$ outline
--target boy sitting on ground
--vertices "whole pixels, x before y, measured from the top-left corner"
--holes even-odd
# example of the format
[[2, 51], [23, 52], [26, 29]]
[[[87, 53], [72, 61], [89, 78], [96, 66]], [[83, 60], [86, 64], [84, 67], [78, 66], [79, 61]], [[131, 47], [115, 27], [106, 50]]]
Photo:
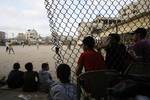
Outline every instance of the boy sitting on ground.
[[25, 69], [27, 70], [24, 74], [24, 80], [23, 91], [28, 92], [33, 92], [38, 90], [39, 77], [37, 72], [35, 71], [33, 71], [33, 67], [32, 63], [28, 62], [30, 63], [28, 63], [25, 65]]
[[13, 89], [22, 87], [23, 83], [23, 74], [25, 74], [21, 71], [19, 71], [20, 65], [19, 63], [14, 63], [13, 68], [13, 70], [9, 73], [8, 77], [7, 82], [9, 88], [13, 88]]
[[50, 84], [52, 83], [52, 79], [51, 74], [47, 71], [49, 70], [49, 66], [48, 63], [43, 63], [42, 66], [42, 70], [39, 71], [39, 80], [40, 86], [40, 90], [44, 92], [48, 92]]

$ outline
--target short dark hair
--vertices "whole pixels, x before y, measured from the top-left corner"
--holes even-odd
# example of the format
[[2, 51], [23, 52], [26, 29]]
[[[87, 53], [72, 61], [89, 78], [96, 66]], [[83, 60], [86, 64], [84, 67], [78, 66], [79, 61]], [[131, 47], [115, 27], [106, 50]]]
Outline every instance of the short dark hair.
[[60, 64], [57, 68], [57, 76], [60, 80], [62, 83], [66, 83], [70, 82], [70, 78], [71, 70], [69, 66], [70, 65], [64, 64]]
[[42, 63], [42, 69], [45, 70], [47, 69], [49, 65], [47, 64], [49, 63]]
[[112, 40], [117, 40], [115, 41], [120, 42], [120, 35], [115, 33], [112, 33], [108, 35], [110, 36]]
[[18, 70], [20, 68], [20, 64], [18, 63], [14, 63], [13, 65], [13, 69]]
[[83, 45], [87, 46], [87, 47], [92, 49], [92, 47], [93, 49], [95, 45], [95, 41], [93, 37], [89, 36], [88, 36], [84, 38], [82, 42], [83, 42]]
[[139, 34], [140, 38], [145, 38], [147, 34], [147, 30], [144, 28], [138, 28], [132, 33], [135, 34]]
[[29, 62], [25, 64], [25, 69], [28, 71], [32, 71], [33, 70], [33, 66], [31, 62]]

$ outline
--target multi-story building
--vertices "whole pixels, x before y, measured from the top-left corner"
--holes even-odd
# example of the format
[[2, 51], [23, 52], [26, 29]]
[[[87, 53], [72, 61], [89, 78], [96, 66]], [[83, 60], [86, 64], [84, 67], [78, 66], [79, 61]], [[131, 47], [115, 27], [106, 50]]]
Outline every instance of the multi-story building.
[[28, 42], [28, 43], [33, 44], [35, 44], [38, 40], [39, 36], [36, 30], [34, 29], [28, 29], [25, 34], [26, 38]]
[[120, 19], [115, 17], [105, 17], [97, 16], [96, 19], [94, 19], [93, 23], [94, 21], [97, 25], [97, 27], [95, 28], [100, 29], [106, 29], [119, 23], [123, 20]]
[[117, 18], [111, 17], [104, 17], [98, 16], [91, 22], [81, 22], [79, 25], [78, 30], [79, 38], [82, 37], [83, 37], [88, 34], [94, 34], [92, 35], [98, 34], [103, 30], [107, 29], [108, 28], [116, 25], [121, 22], [121, 20]]
[[124, 6], [118, 13], [118, 17], [125, 20], [129, 20], [128, 19], [143, 13], [148, 12], [146, 13], [150, 12], [150, 0], [137, 0], [137, 2], [133, 2], [128, 5]]
[[24, 33], [18, 33], [17, 37], [16, 38], [18, 42], [25, 42], [26, 41], [26, 37]]
[[5, 34], [7, 33], [0, 31], [0, 45], [5, 45]]
[[87, 22], [82, 22], [80, 23], [79, 24], [78, 29], [78, 33], [79, 35], [90, 34], [92, 29], [92, 23], [90, 22], [85, 23]]

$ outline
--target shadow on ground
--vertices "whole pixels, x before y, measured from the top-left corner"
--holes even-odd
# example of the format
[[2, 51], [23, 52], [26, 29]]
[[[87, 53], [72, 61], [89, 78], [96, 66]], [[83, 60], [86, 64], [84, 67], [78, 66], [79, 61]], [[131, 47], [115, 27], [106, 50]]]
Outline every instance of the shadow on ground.
[[0, 100], [47, 100], [48, 94], [40, 92], [27, 93], [22, 91], [22, 89], [16, 89], [12, 90], [8, 89], [0, 89]]

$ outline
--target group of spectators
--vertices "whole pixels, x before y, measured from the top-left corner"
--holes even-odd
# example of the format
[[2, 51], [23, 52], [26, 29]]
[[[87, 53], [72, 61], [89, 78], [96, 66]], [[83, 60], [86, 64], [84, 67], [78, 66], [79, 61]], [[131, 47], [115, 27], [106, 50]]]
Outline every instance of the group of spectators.
[[[133, 35], [134, 44], [130, 46], [128, 46], [128, 48], [122, 43], [121, 42], [119, 34], [115, 34], [113, 33], [108, 35], [107, 41], [104, 46], [100, 45], [102, 46], [97, 48], [99, 49], [95, 49], [95, 43], [96, 45], [94, 38], [90, 36], [84, 38], [83, 43], [83, 48], [84, 52], [82, 53], [81, 54], [78, 61], [78, 66], [76, 71], [76, 75], [79, 76], [81, 73], [83, 68], [85, 68], [85, 71], [89, 71], [105, 69], [114, 69], [119, 72], [122, 73], [124, 72], [129, 64], [133, 62], [143, 62], [147, 63], [150, 62], [150, 40], [146, 39], [147, 31], [145, 28], [138, 28], [133, 32], [130, 34]], [[106, 53], [106, 54], [105, 58], [104, 55], [103, 57], [101, 51], [97, 51], [102, 49], [103, 49], [104, 49]]]
[[58, 77], [59, 81], [54, 81], [50, 73], [49, 72], [49, 67], [48, 63], [43, 63], [41, 67], [42, 68], [39, 72], [33, 71], [33, 67], [32, 63], [28, 62], [30, 63], [26, 63], [25, 66], [26, 71], [24, 72], [19, 70], [20, 66], [20, 64], [19, 63], [15, 63], [14, 62], [13, 69], [9, 74], [6, 82], [9, 88], [13, 89], [20, 88], [25, 92], [34, 92], [40, 90], [38, 91], [44, 92], [49, 94], [48, 97], [49, 100], [76, 100], [77, 96], [76, 90], [76, 86], [74, 84], [70, 83], [70, 78], [71, 70], [69, 65], [65, 64], [61, 64], [57, 67], [56, 71], [57, 79]]
[[[105, 44], [106, 45], [101, 45], [97, 50], [97, 46], [95, 49], [95, 44], [96, 44], [94, 39], [92, 36], [88, 36], [84, 38], [83, 43], [83, 50], [85, 50], [81, 54], [78, 61], [78, 67], [77, 65], [76, 75], [79, 76], [82, 72], [84, 67], [85, 71], [86, 72], [90, 71], [101, 70], [112, 69], [117, 71], [121, 74], [123, 75], [127, 68], [131, 63], [139, 62], [148, 63], [150, 62], [150, 40], [146, 39], [147, 34], [147, 30], [144, 28], [138, 28], [133, 32], [130, 34], [133, 35], [134, 44], [130, 46], [128, 46], [128, 48], [122, 43], [121, 42], [119, 34], [109, 34], [107, 41]], [[106, 53], [106, 57], [102, 56], [101, 49], [104, 49]], [[139, 100], [148, 100], [146, 99], [136, 99]]]
[[[83, 39], [83, 52], [80, 56], [78, 60], [78, 65], [76, 69], [76, 74], [77, 78], [82, 72], [83, 74], [83, 69], [85, 69], [85, 72], [99, 70], [109, 69], [113, 69], [117, 71], [121, 74], [125, 71], [128, 65], [133, 62], [137, 62], [138, 61], [147, 63], [150, 62], [150, 41], [146, 39], [146, 35], [147, 33], [146, 29], [142, 28], [138, 28], [132, 33], [134, 40], [135, 44], [127, 48], [124, 44], [120, 42], [120, 36], [117, 34], [109, 34], [107, 41], [107, 44], [100, 47], [98, 48], [100, 49], [95, 49], [95, 44], [96, 44], [94, 39], [92, 36], [88, 36]], [[57, 77], [59, 80], [59, 82], [53, 80], [52, 76], [51, 75], [48, 71], [49, 70], [49, 66], [47, 63], [43, 63], [41, 68], [42, 68], [40, 72], [33, 71], [33, 67], [32, 63], [28, 62], [30, 63], [25, 64], [25, 69], [28, 70], [24, 72], [20, 71], [19, 72], [20, 65], [19, 63], [15, 63], [13, 69], [9, 74], [8, 76], [7, 83], [9, 88], [18, 88], [22, 87], [23, 91], [28, 92], [33, 92], [39, 90], [49, 93], [49, 100], [77, 100], [77, 93], [76, 86], [70, 82], [71, 69], [70, 69], [69, 65], [65, 64], [60, 64], [56, 69], [56, 73]], [[104, 59], [104, 57], [99, 50], [103, 48], [106, 52], [106, 55]]]

